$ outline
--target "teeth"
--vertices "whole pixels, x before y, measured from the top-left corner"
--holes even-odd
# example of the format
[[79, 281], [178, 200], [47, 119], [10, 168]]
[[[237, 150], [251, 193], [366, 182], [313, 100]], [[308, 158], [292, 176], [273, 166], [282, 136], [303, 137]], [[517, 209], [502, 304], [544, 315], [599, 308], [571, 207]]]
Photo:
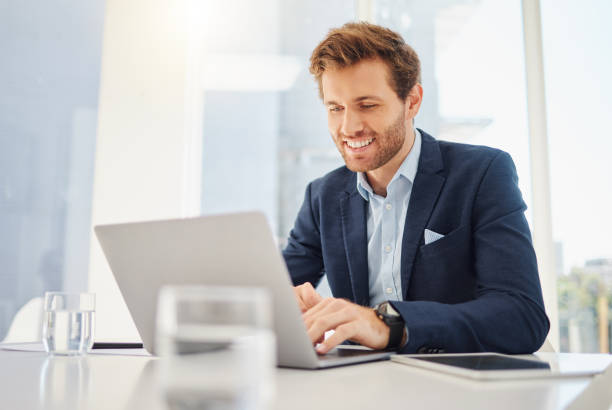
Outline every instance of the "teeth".
[[352, 148], [360, 148], [369, 145], [373, 140], [373, 138], [371, 139], [360, 141], [346, 141], [347, 145]]

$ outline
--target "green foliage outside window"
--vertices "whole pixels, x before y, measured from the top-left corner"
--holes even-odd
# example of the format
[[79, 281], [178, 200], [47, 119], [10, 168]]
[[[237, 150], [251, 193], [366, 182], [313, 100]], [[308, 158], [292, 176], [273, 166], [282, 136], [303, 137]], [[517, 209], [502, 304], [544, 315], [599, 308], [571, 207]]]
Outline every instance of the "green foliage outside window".
[[610, 333], [610, 321], [612, 317], [612, 284], [604, 278], [602, 274], [587, 272], [581, 268], [574, 268], [569, 275], [560, 276], [557, 283], [558, 289], [560, 329], [560, 350], [567, 352], [589, 352], [593, 353], [600, 352], [600, 320], [606, 320], [604, 312], [603, 319], [599, 306], [602, 297], [607, 307], [607, 317], [608, 339], [607, 348], [609, 352], [611, 346]]

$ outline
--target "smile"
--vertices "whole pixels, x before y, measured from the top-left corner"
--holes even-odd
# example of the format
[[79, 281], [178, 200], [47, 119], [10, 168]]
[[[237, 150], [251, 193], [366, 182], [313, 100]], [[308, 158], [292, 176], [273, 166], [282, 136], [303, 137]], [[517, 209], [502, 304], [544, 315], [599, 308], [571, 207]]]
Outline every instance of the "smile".
[[370, 139], [359, 141], [353, 141], [345, 140], [346, 144], [351, 148], [361, 148], [367, 146], [373, 142], [374, 138], [370, 138]]

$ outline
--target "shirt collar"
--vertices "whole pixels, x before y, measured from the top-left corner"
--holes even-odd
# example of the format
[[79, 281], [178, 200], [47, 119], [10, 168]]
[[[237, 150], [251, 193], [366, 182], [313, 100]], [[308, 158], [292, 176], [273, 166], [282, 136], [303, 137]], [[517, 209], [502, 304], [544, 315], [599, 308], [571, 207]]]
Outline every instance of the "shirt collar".
[[[421, 148], [421, 133], [414, 127], [415, 138], [413, 146], [409, 153], [400, 166], [396, 173], [391, 180], [389, 184], [390, 184], [401, 176], [407, 179], [412, 184], [416, 176]], [[361, 172], [357, 172], [357, 189], [361, 196], [368, 202], [370, 195], [374, 195], [374, 193], [366, 178], [365, 173]]]

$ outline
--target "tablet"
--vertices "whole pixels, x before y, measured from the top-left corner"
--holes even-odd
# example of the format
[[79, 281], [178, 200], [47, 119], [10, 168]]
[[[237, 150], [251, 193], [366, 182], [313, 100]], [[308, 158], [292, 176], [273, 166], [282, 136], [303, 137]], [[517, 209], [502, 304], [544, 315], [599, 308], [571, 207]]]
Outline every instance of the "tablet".
[[600, 372], [604, 369], [598, 368], [575, 368], [570, 371], [563, 371], [563, 366], [551, 366], [547, 361], [543, 361], [534, 356], [529, 359], [494, 353], [471, 353], [469, 354], [442, 354], [420, 355], [392, 355], [391, 360], [398, 363], [476, 379], [483, 380], [537, 378], [546, 377], [589, 376]]

